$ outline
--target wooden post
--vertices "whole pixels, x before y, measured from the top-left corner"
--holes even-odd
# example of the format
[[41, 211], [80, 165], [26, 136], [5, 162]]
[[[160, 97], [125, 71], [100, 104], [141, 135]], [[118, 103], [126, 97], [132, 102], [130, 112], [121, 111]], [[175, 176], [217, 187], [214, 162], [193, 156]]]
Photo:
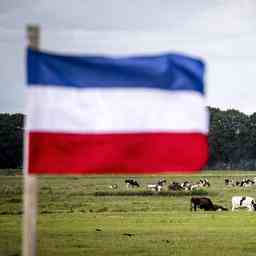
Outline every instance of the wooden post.
[[[38, 185], [38, 181], [37, 176], [28, 173], [28, 164], [27, 160], [28, 154], [28, 141], [29, 137], [25, 128], [24, 140], [24, 152], [23, 169], [24, 181], [23, 204], [23, 226], [22, 249], [22, 256], [36, 256], [36, 234], [37, 212], [37, 201]], [[33, 49], [39, 49], [40, 35], [39, 26], [27, 26], [27, 32], [28, 46]]]
[[40, 30], [39, 26], [35, 25], [28, 25], [27, 28], [27, 34], [28, 46], [31, 48], [35, 49], [35, 50], [40, 48]]
[[22, 240], [23, 244], [22, 243], [23, 256], [36, 256], [36, 233], [37, 211], [37, 199], [38, 181], [36, 176], [25, 173], [24, 176], [24, 184], [23, 207], [23, 211], [24, 209], [23, 218], [23, 236]]

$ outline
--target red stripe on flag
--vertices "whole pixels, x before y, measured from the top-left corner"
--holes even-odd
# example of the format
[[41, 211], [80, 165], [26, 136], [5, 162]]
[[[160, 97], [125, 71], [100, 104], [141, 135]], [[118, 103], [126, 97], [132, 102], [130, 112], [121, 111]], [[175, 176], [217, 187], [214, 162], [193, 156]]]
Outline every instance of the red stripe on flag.
[[59, 133], [37, 132], [29, 132], [29, 172], [36, 174], [95, 174], [112, 173], [116, 174], [135, 173], [185, 172], [189, 172], [199, 170], [206, 164], [208, 157], [208, 149], [207, 136], [199, 133], [136, 133], [114, 134], [81, 134]]

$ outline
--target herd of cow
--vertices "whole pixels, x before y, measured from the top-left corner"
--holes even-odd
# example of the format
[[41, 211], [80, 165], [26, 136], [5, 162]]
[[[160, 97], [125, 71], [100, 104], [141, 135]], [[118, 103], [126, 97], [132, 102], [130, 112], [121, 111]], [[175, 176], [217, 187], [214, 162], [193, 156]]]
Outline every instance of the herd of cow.
[[244, 178], [243, 177], [242, 181], [235, 181], [232, 179], [225, 179], [224, 181], [226, 186], [232, 186], [247, 187], [251, 186], [256, 185], [256, 176], [255, 179], [254, 177], [252, 181], [252, 179]]
[[[193, 183], [194, 182], [186, 181], [181, 183], [177, 182], [173, 182], [167, 186], [167, 180], [161, 177], [156, 183], [148, 184], [146, 185], [147, 189], [158, 192], [162, 191], [163, 188], [166, 184], [168, 190], [177, 191], [191, 191], [205, 187], [210, 187], [210, 182], [205, 178]], [[191, 197], [191, 211], [195, 211], [198, 209], [202, 209], [206, 211], [227, 211], [228, 209], [220, 205], [214, 204], [213, 203], [210, 198], [204, 197]], [[232, 211], [239, 208], [248, 208], [249, 211], [253, 211], [256, 210], [256, 202], [254, 198], [247, 196], [233, 196], [231, 200], [232, 206]], [[227, 186], [236, 186], [245, 187], [249, 186], [256, 185], [256, 176], [253, 180], [245, 178], [240, 181], [235, 181], [231, 179], [225, 179], [223, 183]], [[134, 178], [130, 178], [125, 180], [127, 188], [131, 188], [140, 187], [140, 185]], [[117, 189], [118, 187], [116, 184], [109, 186], [113, 189]]]
[[[201, 188], [210, 186], [208, 179], [204, 178], [205, 179], [200, 179], [199, 181], [194, 183], [190, 181], [186, 181], [181, 183], [177, 182], [172, 182], [171, 184], [167, 185], [167, 189], [169, 190], [176, 191], [190, 191]], [[147, 184], [147, 189], [148, 189], [159, 192], [162, 191], [162, 190], [167, 183], [166, 179], [162, 178], [161, 179], [156, 182], [157, 183]], [[134, 179], [130, 178], [128, 179], [126, 179], [125, 182], [128, 188], [140, 187], [139, 183]]]

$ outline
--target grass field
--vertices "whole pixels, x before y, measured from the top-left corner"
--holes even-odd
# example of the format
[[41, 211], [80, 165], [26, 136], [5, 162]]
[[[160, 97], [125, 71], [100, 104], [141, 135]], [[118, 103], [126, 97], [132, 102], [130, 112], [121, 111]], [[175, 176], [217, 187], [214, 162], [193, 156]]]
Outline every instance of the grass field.
[[[174, 194], [167, 191], [160, 193], [147, 192], [145, 184], [157, 181], [160, 176], [135, 176], [136, 180], [143, 186], [138, 189], [127, 189], [124, 182], [127, 176], [100, 176], [62, 177], [40, 177], [39, 213], [38, 218], [38, 255], [44, 256], [89, 255], [170, 255], [196, 255], [219, 256], [256, 255], [256, 213], [250, 213], [245, 210], [222, 212], [190, 212], [190, 202], [191, 194], [181, 193]], [[22, 177], [15, 176], [0, 176], [0, 256], [13, 256], [21, 255], [22, 184]], [[214, 203], [220, 204], [231, 209], [231, 196], [236, 195], [248, 195], [256, 197], [256, 187], [244, 188], [228, 188], [224, 186], [224, 177], [232, 177], [236, 180], [240, 180], [244, 177], [256, 177], [256, 172], [222, 171], [209, 171], [190, 176], [165, 176], [168, 182], [190, 180], [197, 181], [203, 177], [208, 178], [211, 184], [210, 188], [199, 192], [212, 199]], [[112, 184], [118, 184], [118, 190], [113, 190], [108, 187]]]

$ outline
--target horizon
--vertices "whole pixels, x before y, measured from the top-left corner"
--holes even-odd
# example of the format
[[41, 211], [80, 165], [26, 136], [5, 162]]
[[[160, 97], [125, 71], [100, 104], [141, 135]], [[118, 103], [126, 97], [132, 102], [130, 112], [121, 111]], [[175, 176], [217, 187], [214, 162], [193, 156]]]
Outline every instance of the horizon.
[[[210, 106], [205, 106], [208, 108], [212, 108], [217, 109], [223, 112], [230, 111], [236, 111], [248, 116], [250, 116], [256, 113], [256, 111], [252, 113], [249, 114], [234, 108], [224, 109], [218, 108], [220, 107]], [[0, 114], [8, 114], [12, 115], [15, 114], [19, 114], [26, 115], [25, 113], [19, 112], [0, 112]]]

